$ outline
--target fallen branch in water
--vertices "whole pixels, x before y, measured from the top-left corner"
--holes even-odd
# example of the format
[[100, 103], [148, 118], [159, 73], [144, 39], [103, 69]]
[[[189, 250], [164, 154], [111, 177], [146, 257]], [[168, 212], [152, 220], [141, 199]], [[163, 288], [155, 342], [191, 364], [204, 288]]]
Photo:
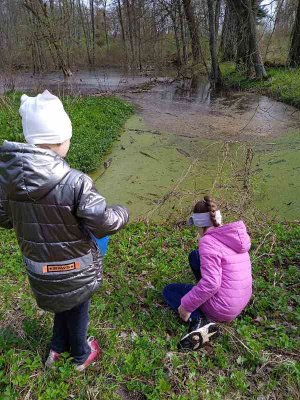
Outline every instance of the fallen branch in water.
[[158, 159], [154, 157], [149, 154], [142, 151], [140, 151], [140, 155], [141, 154], [149, 158], [151, 158], [155, 160], [159, 160]]
[[157, 131], [148, 130], [138, 129], [129, 128], [128, 131], [135, 132], [139, 134], [142, 133], [150, 133], [156, 135], [161, 135], [161, 132]]
[[184, 150], [179, 148], [176, 148], [177, 151], [181, 154], [187, 157], [190, 157], [190, 154]]

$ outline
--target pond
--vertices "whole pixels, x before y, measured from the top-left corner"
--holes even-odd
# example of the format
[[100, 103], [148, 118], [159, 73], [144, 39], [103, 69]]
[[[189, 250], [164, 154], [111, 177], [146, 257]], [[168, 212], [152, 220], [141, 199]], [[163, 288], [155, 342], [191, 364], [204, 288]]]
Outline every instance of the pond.
[[194, 201], [211, 191], [216, 196], [234, 204], [236, 208], [236, 212], [242, 216], [246, 206], [249, 215], [257, 207], [271, 218], [283, 220], [294, 220], [300, 217], [299, 195], [300, 191], [298, 175], [300, 168], [299, 158], [300, 142], [299, 133], [300, 111], [267, 97], [251, 93], [228, 92], [215, 95], [210, 90], [208, 82], [204, 79], [195, 90], [173, 84], [158, 84], [149, 91], [138, 93], [124, 93], [123, 97], [136, 105], [136, 115], [129, 120], [121, 137], [107, 157], [108, 163], [93, 174], [98, 189], [112, 202], [127, 204], [134, 218], [141, 217], [148, 219], [160, 220], [165, 218], [184, 219], [189, 212]]
[[[300, 143], [299, 131], [300, 115], [299, 110], [258, 94], [232, 91], [213, 93], [206, 78], [201, 78], [196, 82], [187, 81], [171, 83], [163, 78], [154, 80], [149, 76], [140, 76], [113, 69], [102, 69], [93, 72], [87, 71], [76, 72], [71, 79], [64, 81], [62, 75], [57, 72], [36, 77], [29, 74], [15, 75], [13, 83], [18, 90], [47, 89], [60, 93], [69, 92], [73, 93], [98, 94], [105, 92], [117, 92], [125, 99], [136, 104], [136, 114], [127, 122], [124, 131], [101, 167], [91, 174], [99, 191], [107, 198], [108, 202], [125, 204], [129, 207], [133, 219], [142, 218], [157, 220], [173, 218], [177, 220], [186, 217], [194, 201], [209, 192], [224, 200], [224, 207], [241, 215], [247, 210], [250, 218], [256, 207], [271, 218], [286, 220], [300, 219], [299, 157]], [[151, 84], [152, 89], [143, 90], [144, 84]]]

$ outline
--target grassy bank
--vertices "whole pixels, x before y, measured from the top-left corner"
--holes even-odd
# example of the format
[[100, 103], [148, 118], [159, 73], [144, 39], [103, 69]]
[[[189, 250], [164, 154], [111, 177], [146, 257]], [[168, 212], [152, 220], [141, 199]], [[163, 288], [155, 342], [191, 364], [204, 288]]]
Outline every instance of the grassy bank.
[[[84, 172], [89, 172], [98, 167], [103, 156], [110, 148], [112, 144], [118, 136], [125, 121], [133, 111], [133, 107], [120, 99], [112, 97], [70, 97], [63, 98], [65, 108], [71, 119], [73, 127], [73, 133], [71, 149], [67, 159], [71, 166]], [[15, 141], [23, 141], [21, 122], [18, 111], [20, 100], [20, 93], [10, 93], [12, 94], [0, 97], [0, 143], [5, 139]]]
[[76, 373], [67, 357], [52, 371], [45, 371], [42, 367], [51, 333], [51, 315], [38, 309], [31, 295], [13, 232], [1, 230], [0, 243], [0, 274], [1, 278], [0, 307], [0, 399], [41, 399], [45, 400], [82, 399], [149, 399], [153, 400], [170, 399], [188, 400], [211, 399], [257, 399], [260, 395], [267, 399], [298, 399], [297, 382], [299, 375], [297, 332], [297, 312], [299, 308], [298, 288], [299, 276], [297, 251], [300, 238], [300, 227], [278, 225], [258, 234], [253, 233], [252, 257], [254, 280], [254, 295], [248, 308], [233, 324], [221, 326], [222, 335], [214, 344], [197, 353], [179, 353], [176, 347], [177, 341], [186, 329], [163, 303], [161, 291], [165, 284], [176, 281], [193, 282], [192, 274], [188, 270], [187, 253], [196, 246], [195, 234], [190, 230], [131, 224], [128, 228], [112, 239], [110, 249], [105, 262], [105, 277], [103, 287], [92, 299], [90, 334], [97, 336], [103, 348], [103, 360], [84, 375]]
[[245, 90], [252, 90], [259, 91], [281, 101], [294, 106], [300, 109], [300, 68], [267, 68], [268, 79], [262, 81], [248, 78], [240, 72], [236, 71], [233, 63], [223, 63], [221, 66], [222, 73], [228, 86]]

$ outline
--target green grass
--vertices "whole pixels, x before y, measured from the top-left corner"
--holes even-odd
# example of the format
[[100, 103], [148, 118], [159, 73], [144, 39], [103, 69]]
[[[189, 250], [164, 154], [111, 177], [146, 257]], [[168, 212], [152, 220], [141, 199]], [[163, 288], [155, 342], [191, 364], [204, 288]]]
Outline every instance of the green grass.
[[[73, 97], [69, 96], [63, 98], [65, 108], [71, 119], [73, 127], [73, 134], [70, 151], [68, 155], [67, 160], [71, 166], [84, 172], [90, 172], [98, 167], [101, 159], [110, 148], [115, 140], [118, 136], [126, 120], [133, 111], [133, 107], [120, 99], [113, 97]], [[12, 93], [0, 97], [0, 142], [5, 139], [15, 141], [24, 141], [21, 124], [21, 120], [18, 113], [20, 98], [20, 93]]]
[[226, 83], [230, 86], [246, 90], [258, 90], [281, 101], [294, 106], [300, 109], [300, 68], [267, 68], [268, 80], [261, 80], [251, 79], [247, 77], [240, 72], [236, 70], [233, 63], [223, 63], [221, 66], [221, 70]]
[[92, 298], [90, 334], [98, 337], [103, 349], [103, 360], [83, 375], [76, 373], [67, 355], [53, 371], [46, 371], [42, 368], [51, 334], [51, 315], [38, 309], [30, 292], [13, 232], [0, 230], [0, 271], [1, 281], [0, 304], [0, 399], [7, 399], [126, 399], [179, 399], [183, 400], [214, 399], [256, 399], [260, 396], [279, 399], [298, 399], [299, 369], [299, 347], [297, 327], [299, 320], [299, 257], [297, 253], [300, 236], [300, 227], [295, 225], [276, 225], [263, 232], [252, 233], [253, 246], [251, 252], [254, 280], [254, 293], [251, 303], [243, 314], [231, 324], [221, 326], [222, 335], [214, 344], [197, 353], [184, 354], [177, 351], [176, 343], [186, 329], [163, 303], [161, 291], [165, 284], [178, 281], [193, 282], [186, 256], [196, 245], [195, 231], [187, 229], [176, 229], [172, 227], [148, 226], [140, 223], [133, 224], [113, 238], [105, 262], [103, 288]]
[[[297, 326], [299, 322], [299, 268], [298, 244], [300, 239], [300, 227], [295, 225], [275, 225], [263, 231], [252, 232], [253, 246], [251, 253], [253, 263], [254, 293], [251, 303], [243, 314], [230, 325], [221, 325], [221, 336], [214, 344], [197, 353], [184, 354], [177, 351], [177, 342], [186, 329], [172, 312], [164, 306], [161, 295], [163, 285], [178, 281], [193, 282], [186, 255], [196, 246], [195, 232], [189, 229], [140, 224], [130, 225], [113, 238], [105, 262], [103, 287], [92, 299], [90, 333], [98, 338], [103, 349], [103, 360], [84, 374], [76, 373], [67, 353], [54, 370], [44, 370], [43, 363], [47, 355], [47, 346], [51, 337], [52, 315], [37, 308], [31, 293], [14, 232], [0, 229], [0, 400], [43, 400], [144, 399], [215, 400], [256, 399], [260, 396], [279, 399], [297, 399], [299, 392], [299, 348]], [[74, 126], [73, 149], [69, 159], [73, 167], [87, 171], [97, 166], [100, 159], [116, 137], [125, 119], [132, 111], [131, 106], [115, 98], [69, 98], [63, 99]], [[22, 140], [20, 121], [17, 113], [19, 94], [0, 97], [0, 139]]]

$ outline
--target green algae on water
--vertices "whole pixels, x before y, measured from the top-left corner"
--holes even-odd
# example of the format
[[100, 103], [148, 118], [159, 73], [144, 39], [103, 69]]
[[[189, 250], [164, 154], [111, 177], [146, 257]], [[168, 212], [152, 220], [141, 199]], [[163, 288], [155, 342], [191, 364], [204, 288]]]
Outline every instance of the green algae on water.
[[250, 201], [253, 208], [257, 207], [271, 218], [277, 220], [294, 220], [299, 218], [300, 212], [298, 199], [299, 195], [299, 181], [297, 177], [299, 170], [299, 133], [290, 134], [273, 140], [271, 145], [266, 138], [257, 144], [238, 143], [204, 139], [199, 137], [189, 137], [167, 132], [152, 131], [139, 116], [135, 115], [127, 121], [124, 132], [114, 145], [111, 154], [107, 156], [110, 166], [106, 169], [102, 167], [92, 174], [99, 192], [107, 198], [108, 203], [119, 203], [128, 206], [132, 219], [143, 218], [155, 221], [177, 220], [189, 213], [194, 202], [208, 193], [212, 193], [219, 198], [231, 201], [237, 196], [249, 196], [245, 187], [247, 168], [246, 161], [248, 148], [252, 150], [254, 155], [250, 168], [249, 185], [251, 196]]

